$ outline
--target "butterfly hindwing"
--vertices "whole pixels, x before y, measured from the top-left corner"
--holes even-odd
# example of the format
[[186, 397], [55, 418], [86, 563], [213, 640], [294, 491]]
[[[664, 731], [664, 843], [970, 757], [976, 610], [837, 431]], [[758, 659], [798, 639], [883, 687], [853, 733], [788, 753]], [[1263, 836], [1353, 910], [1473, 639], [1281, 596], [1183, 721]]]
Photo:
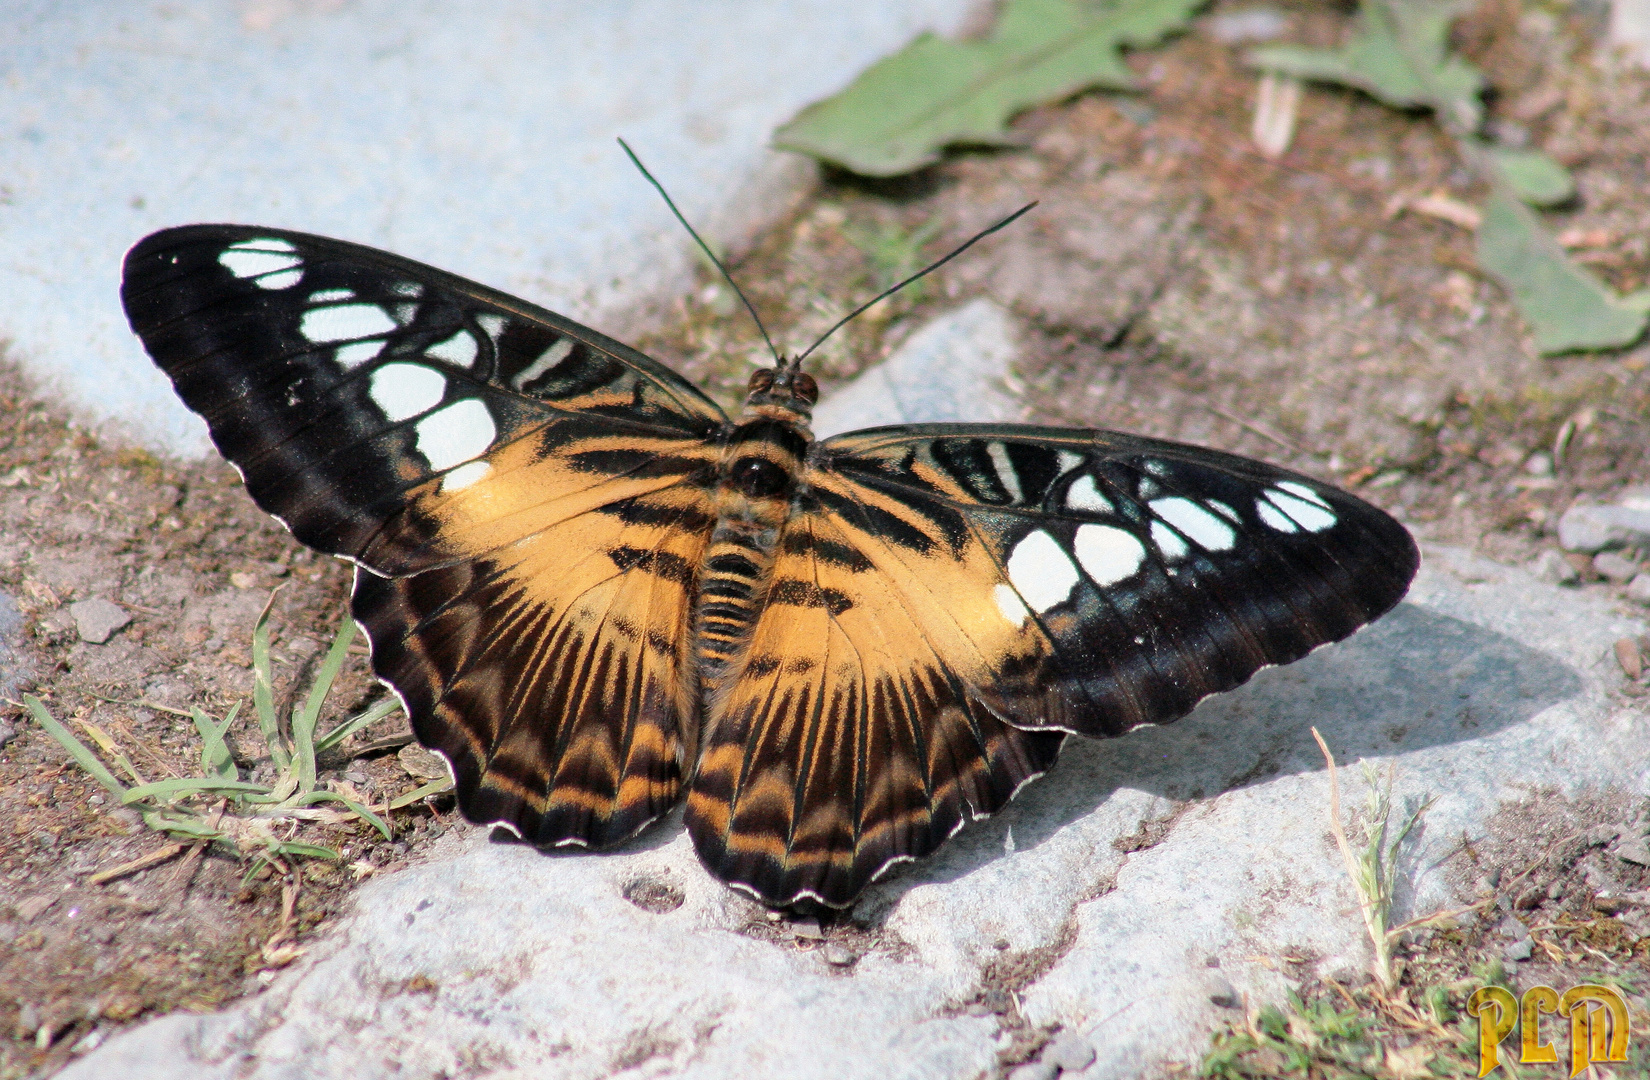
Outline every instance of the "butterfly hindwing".
[[691, 679], [693, 574], [712, 526], [716, 436], [728, 423], [719, 409], [667, 368], [591, 330], [501, 293], [381, 251], [303, 234], [237, 226], [190, 226], [149, 236], [128, 254], [122, 292], [132, 325], [187, 404], [206, 419], [218, 448], [239, 468], [254, 499], [309, 545], [358, 562], [354, 612], [372, 640], [374, 669], [400, 693], [418, 736], [452, 762], [462, 807], [477, 821], [504, 821], [540, 843], [609, 843], [629, 835], [676, 801], [682, 774], [683, 732], [698, 716]]
[[800, 504], [781, 537], [767, 597], [736, 675], [707, 715], [701, 769], [689, 795], [688, 824], [703, 859], [720, 874], [780, 903], [805, 895], [833, 905], [848, 902], [891, 861], [926, 854], [966, 818], [996, 811], [1023, 781], [1049, 767], [1064, 731], [1100, 737], [1181, 717], [1203, 698], [1351, 632], [1397, 603], [1417, 566], [1415, 546], [1400, 525], [1360, 500], [1285, 470], [1199, 448], [1106, 432], [999, 426], [937, 425], [852, 433], [814, 447]]

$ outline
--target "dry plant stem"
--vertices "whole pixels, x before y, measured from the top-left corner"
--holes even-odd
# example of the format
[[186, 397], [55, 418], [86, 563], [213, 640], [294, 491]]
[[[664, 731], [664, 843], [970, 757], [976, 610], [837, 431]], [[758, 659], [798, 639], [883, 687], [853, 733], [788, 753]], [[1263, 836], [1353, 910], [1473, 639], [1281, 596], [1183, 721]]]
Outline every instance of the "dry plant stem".
[[187, 845], [180, 843], [170, 843], [156, 850], [138, 858], [92, 875], [88, 880], [89, 885], [100, 885], [141, 871], [170, 860], [184, 851]]
[[1330, 821], [1332, 833], [1342, 854], [1349, 876], [1353, 882], [1360, 909], [1374, 952], [1370, 969], [1384, 992], [1390, 992], [1393, 987], [1390, 940], [1378, 924], [1379, 920], [1370, 898], [1356, 885], [1359, 880], [1358, 864], [1347, 839], [1341, 821], [1337, 766], [1331, 752], [1315, 726], [1310, 730], [1326, 760], [1330, 779]]

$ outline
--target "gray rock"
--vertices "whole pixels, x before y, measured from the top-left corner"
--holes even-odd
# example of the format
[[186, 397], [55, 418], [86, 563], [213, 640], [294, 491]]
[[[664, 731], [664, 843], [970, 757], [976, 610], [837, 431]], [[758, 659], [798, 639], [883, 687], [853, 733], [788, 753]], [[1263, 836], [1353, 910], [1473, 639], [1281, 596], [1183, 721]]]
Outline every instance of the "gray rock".
[[[23, 637], [24, 617], [14, 597], [0, 590], [0, 698], [16, 699], [24, 686], [30, 681], [32, 670], [23, 649]], [[0, 747], [9, 737], [0, 736]]]
[[1614, 546], [1637, 545], [1650, 545], [1650, 508], [1631, 505], [1609, 506], [1573, 506], [1562, 515], [1558, 524], [1559, 541], [1564, 550], [1592, 553]]
[[822, 955], [827, 963], [837, 967], [845, 967], [853, 965], [859, 958], [858, 954], [840, 942], [828, 942], [824, 947]]
[[0, 233], [0, 287], [12, 353], [84, 413], [116, 423], [155, 450], [206, 453], [206, 426], [183, 409], [162, 373], [144, 357], [113, 298], [110, 268], [145, 231], [192, 221], [266, 222], [375, 244], [516, 293], [624, 337], [612, 314], [668, 302], [694, 279], [692, 243], [613, 142], [625, 135], [702, 233], [733, 247], [784, 212], [816, 181], [812, 162], [768, 147], [774, 128], [927, 29], [954, 34], [975, 0], [907, 0], [870, 4], [788, 0], [751, 6], [656, 0], [635, 4], [477, 2], [455, 19], [439, 4], [201, 0], [186, 18], [143, 7], [116, 21], [92, 19], [74, 5], [9, 5], [4, 27], [8, 70], [6, 169], [18, 203]]
[[1272, 40], [1282, 35], [1288, 28], [1287, 19], [1276, 9], [1264, 7], [1256, 7], [1221, 13], [1208, 18], [1204, 24], [1211, 37], [1223, 44], [1231, 45]]
[[1639, 573], [1629, 583], [1626, 590], [1627, 599], [1644, 604], [1650, 604], [1650, 573]]
[[1041, 1059], [1054, 1065], [1064, 1072], [1078, 1072], [1087, 1068], [1096, 1059], [1096, 1052], [1092, 1042], [1075, 1032], [1063, 1032], [1044, 1050]]
[[1622, 860], [1642, 866], [1650, 866], [1650, 844], [1644, 837], [1636, 837], [1618, 842], [1610, 852]]
[[1008, 1080], [1054, 1080], [1059, 1074], [1059, 1067], [1045, 1058], [1037, 1061], [1029, 1062], [1019, 1065], [1008, 1073]]
[[1639, 564], [1614, 551], [1601, 551], [1593, 558], [1593, 567], [1600, 576], [1617, 583], [1629, 582], [1640, 573]]
[[[795, 946], [742, 932], [761, 911], [705, 874], [676, 818], [608, 854], [541, 855], [523, 846], [488, 843], [479, 829], [450, 829], [414, 867], [366, 882], [347, 916], [262, 993], [212, 1015], [170, 1015], [113, 1038], [63, 1071], [62, 1080], [263, 1080], [459, 1073], [478, 1053], [547, 1079], [603, 1074], [646, 1043], [653, 1070], [695, 1080], [734, 1075], [942, 1077], [973, 1076], [996, 1067], [998, 1020], [953, 1009], [979, 994], [985, 965], [1004, 955], [1069, 943], [1044, 976], [1019, 992], [1027, 1022], [1082, 1033], [1098, 1054], [1082, 1076], [1115, 1080], [1153, 1074], [1165, 1060], [1196, 1061], [1228, 1011], [1211, 1001], [1210, 965], [1255, 1007], [1281, 1000], [1288, 985], [1274, 959], [1294, 949], [1320, 957], [1311, 975], [1365, 969], [1369, 950], [1339, 855], [1326, 837], [1327, 776], [1308, 729], [1316, 723], [1342, 763], [1342, 801], [1362, 804], [1357, 760], [1397, 764], [1397, 802], [1437, 795], [1407, 853], [1401, 920], [1477, 900], [1441, 866], [1463, 837], [1479, 837], [1497, 808], [1537, 787], [1649, 794], [1650, 723], [1616, 697], [1612, 641], [1646, 632], [1598, 599], [1450, 549], [1429, 548], [1409, 600], [1365, 632], [1205, 703], [1187, 720], [1104, 742], [1072, 739], [1057, 767], [993, 819], [966, 827], [939, 853], [875, 884], [853, 911], [877, 941], [845, 969]], [[624, 899], [625, 886], [646, 876], [680, 885], [682, 905], [656, 915]], [[1155, 820], [1169, 822], [1156, 845], [1123, 854], [1111, 842]], [[397, 994], [417, 974], [440, 987], [433, 994]]]
[[1021, 404], [1002, 382], [1016, 355], [1015, 332], [1011, 315], [990, 300], [978, 299], [939, 317], [914, 333], [888, 360], [864, 372], [823, 401], [814, 410], [812, 429], [818, 439], [860, 428], [906, 423], [959, 421], [980, 422], [1013, 420], [1020, 416]]
[[105, 598], [99, 597], [72, 603], [68, 609], [81, 640], [93, 644], [104, 644], [118, 631], [131, 622], [131, 616], [122, 608]]
[[1529, 960], [1533, 953], [1533, 941], [1529, 936], [1508, 944], [1500, 951], [1503, 959], [1516, 962]]
[[1548, 584], [1559, 585], [1575, 583], [1580, 577], [1576, 569], [1560, 552], [1550, 549], [1545, 549], [1530, 563], [1529, 570], [1538, 580]]

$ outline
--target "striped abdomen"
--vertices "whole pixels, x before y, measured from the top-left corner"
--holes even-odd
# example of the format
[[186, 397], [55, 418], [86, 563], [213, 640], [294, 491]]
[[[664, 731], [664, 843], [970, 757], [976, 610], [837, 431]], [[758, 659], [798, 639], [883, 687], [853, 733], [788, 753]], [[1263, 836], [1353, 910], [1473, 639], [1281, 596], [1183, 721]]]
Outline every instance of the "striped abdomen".
[[716, 498], [718, 522], [704, 560], [696, 619], [696, 636], [701, 690], [706, 696], [715, 692], [721, 674], [741, 648], [761, 606], [778, 533], [789, 514], [809, 437], [790, 416], [776, 411], [743, 422], [730, 436], [720, 466]]

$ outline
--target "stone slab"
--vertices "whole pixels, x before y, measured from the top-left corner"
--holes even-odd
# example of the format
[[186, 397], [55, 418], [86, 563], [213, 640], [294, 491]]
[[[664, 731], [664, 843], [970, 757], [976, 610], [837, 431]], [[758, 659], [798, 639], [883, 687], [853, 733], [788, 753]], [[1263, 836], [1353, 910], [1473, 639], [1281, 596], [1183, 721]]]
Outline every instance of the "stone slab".
[[[1081, 1077], [1141, 1077], [1163, 1059], [1195, 1059], [1233, 1000], [1276, 1001], [1286, 984], [1276, 958], [1309, 948], [1321, 974], [1345, 973], [1368, 963], [1360, 916], [1327, 828], [1328, 776], [1308, 729], [1317, 725], [1342, 764], [1394, 768], [1399, 801], [1437, 796], [1407, 854], [1399, 918], [1461, 903], [1438, 864], [1463, 836], [1479, 836], [1496, 807], [1543, 785], [1566, 791], [1609, 786], [1650, 795], [1650, 719], [1619, 696], [1611, 642], [1646, 630], [1598, 600], [1452, 549], [1429, 548], [1408, 599], [1374, 627], [1205, 703], [1187, 720], [1102, 743], [1072, 738], [1057, 767], [993, 819], [967, 827], [942, 852], [871, 887], [854, 912], [867, 931], [792, 934], [700, 869], [677, 817], [665, 821], [615, 853], [545, 855], [465, 829], [450, 830], [417, 866], [362, 887], [353, 912], [262, 993], [215, 1015], [165, 1017], [112, 1040], [61, 1074], [67, 1080], [120, 1076], [136, 1080], [490, 1077], [578, 1078], [613, 1075], [955, 1078], [993, 1069], [1004, 1035], [993, 1017], [970, 1013], [989, 972], [1017, 962], [1043, 972], [1019, 993], [1024, 1016], [1087, 1039], [1098, 1055]], [[681, 896], [680, 906], [655, 914], [625, 896]], [[1343, 771], [1347, 804], [1363, 801], [1358, 769]]]
[[766, 149], [772, 130], [805, 104], [836, 91], [864, 67], [927, 29], [952, 32], [975, 0], [912, 0], [851, 6], [815, 0], [637, 0], [590, 5], [569, 0], [483, 0], [455, 10], [434, 0], [205, 0], [159, 5], [89, 5], [2, 0], [5, 162], [0, 181], [0, 337], [26, 369], [85, 418], [157, 450], [199, 454], [208, 448], [203, 424], [184, 410], [126, 327], [117, 294], [121, 256], [132, 243], [154, 229], [199, 221], [248, 222], [315, 232], [391, 249], [621, 332], [612, 320], [690, 282], [691, 243], [613, 142], [627, 138], [708, 238], [733, 245], [777, 214], [813, 173], [804, 159]]

